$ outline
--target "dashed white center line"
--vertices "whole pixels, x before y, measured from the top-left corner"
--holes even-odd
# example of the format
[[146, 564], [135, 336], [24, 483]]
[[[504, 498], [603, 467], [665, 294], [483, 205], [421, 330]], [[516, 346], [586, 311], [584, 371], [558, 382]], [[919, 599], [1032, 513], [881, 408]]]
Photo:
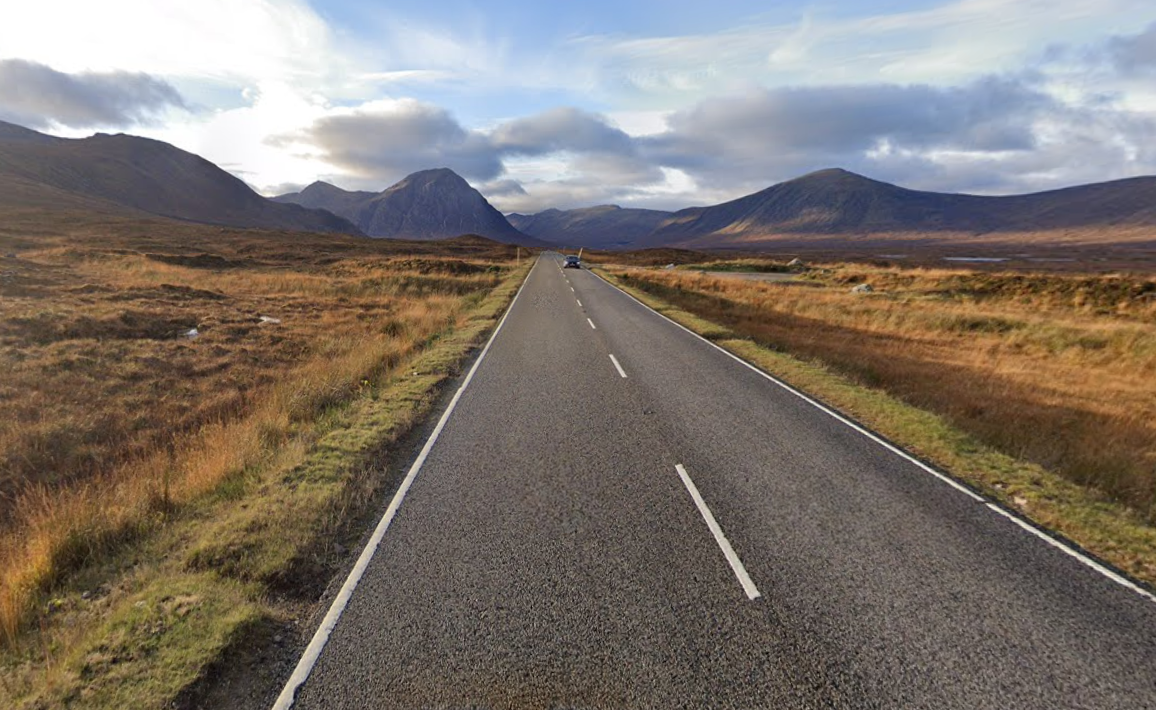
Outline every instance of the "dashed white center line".
[[742, 587], [750, 600], [758, 599], [761, 594], [748, 574], [744, 566], [729, 542], [682, 464], [677, 464], [675, 468], [691, 496]]
[[570, 290], [573, 292], [575, 292], [575, 290], [571, 285]]
[[627, 378], [627, 375], [622, 367], [613, 354], [608, 355], [618, 372], [622, 378]]
[[577, 299], [576, 298], [577, 304], [580, 307], [582, 307], [581, 301]]
[[587, 320], [591, 328], [596, 330], [596, 327], [592, 320], [589, 318], [587, 318]]

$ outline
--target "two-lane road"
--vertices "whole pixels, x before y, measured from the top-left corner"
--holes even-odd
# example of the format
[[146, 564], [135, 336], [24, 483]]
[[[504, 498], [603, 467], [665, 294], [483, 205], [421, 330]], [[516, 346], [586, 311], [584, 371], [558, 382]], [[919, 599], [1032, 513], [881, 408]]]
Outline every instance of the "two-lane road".
[[280, 702], [299, 708], [433, 707], [1036, 708], [1156, 708], [1156, 604], [1038, 537], [975, 498], [659, 316], [584, 270], [562, 270], [552, 254], [540, 260], [426, 453], [395, 500], [379, 543], [346, 586], [349, 600], [330, 615], [332, 632], [317, 639]]

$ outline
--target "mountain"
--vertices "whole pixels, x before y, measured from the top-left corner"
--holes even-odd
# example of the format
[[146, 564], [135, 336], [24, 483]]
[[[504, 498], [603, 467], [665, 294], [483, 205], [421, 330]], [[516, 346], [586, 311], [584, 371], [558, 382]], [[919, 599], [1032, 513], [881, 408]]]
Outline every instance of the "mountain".
[[0, 121], [0, 142], [12, 142], [37, 143], [41, 144], [50, 143], [62, 140], [15, 124]]
[[543, 243], [520, 232], [476, 190], [452, 170], [441, 168], [413, 173], [381, 193], [346, 191], [324, 182], [315, 182], [300, 192], [275, 197], [275, 201], [323, 208], [350, 220], [371, 237], [431, 240], [474, 234], [509, 243], [542, 245]]
[[588, 208], [565, 210], [551, 209], [531, 215], [511, 214], [506, 217], [514, 227], [531, 236], [561, 245], [601, 249], [612, 249], [626, 247], [654, 231], [663, 222], [673, 213], [655, 210], [624, 208], [614, 205], [602, 205]]
[[830, 169], [812, 173], [720, 205], [684, 209], [673, 214], [652, 232], [634, 243], [633, 247], [677, 246], [705, 248], [756, 246], [759, 242], [810, 241], [824, 237], [891, 238], [897, 235], [921, 235], [932, 238], [937, 234], [1005, 235], [1015, 241], [1014, 234], [1053, 231], [1080, 231], [1156, 225], [1156, 177], [1142, 177], [1025, 195], [992, 197], [910, 190], [839, 169]]
[[276, 202], [286, 204], [295, 204], [314, 209], [325, 209], [335, 214], [344, 215], [351, 221], [356, 222], [355, 216], [361, 203], [367, 202], [378, 195], [378, 193], [363, 191], [347, 191], [322, 181], [316, 181], [299, 192], [280, 195], [270, 198]]
[[985, 213], [974, 208], [985, 198], [914, 191], [871, 179], [840, 169], [830, 169], [809, 174], [732, 201], [713, 206], [684, 209], [675, 213], [642, 242], [646, 244], [662, 245], [695, 241], [727, 242], [761, 235], [876, 233], [938, 230], [969, 231], [990, 229]]
[[275, 203], [257, 194], [242, 181], [203, 158], [162, 142], [134, 136], [98, 134], [84, 139], [60, 139], [11, 124], [0, 122], [0, 206], [42, 205], [98, 207], [111, 211], [135, 211], [195, 222], [232, 226], [361, 234], [349, 221], [324, 211]]

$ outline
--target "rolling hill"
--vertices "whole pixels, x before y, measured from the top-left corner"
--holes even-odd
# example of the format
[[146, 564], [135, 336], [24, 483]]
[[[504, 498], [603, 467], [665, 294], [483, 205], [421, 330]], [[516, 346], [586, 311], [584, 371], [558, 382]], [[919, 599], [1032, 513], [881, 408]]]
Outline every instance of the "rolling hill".
[[93, 209], [110, 212], [140, 212], [194, 222], [229, 226], [361, 234], [352, 223], [329, 212], [273, 202], [256, 193], [242, 181], [201, 157], [162, 142], [134, 136], [98, 134], [84, 139], [60, 139], [0, 121], [0, 207], [17, 208], [33, 205], [43, 207]]
[[545, 244], [520, 232], [476, 190], [452, 170], [441, 168], [413, 173], [381, 193], [346, 191], [324, 182], [315, 182], [300, 192], [273, 197], [276, 202], [323, 208], [348, 219], [371, 237], [430, 240], [454, 237], [464, 234], [476, 234], [502, 242], [529, 245]]

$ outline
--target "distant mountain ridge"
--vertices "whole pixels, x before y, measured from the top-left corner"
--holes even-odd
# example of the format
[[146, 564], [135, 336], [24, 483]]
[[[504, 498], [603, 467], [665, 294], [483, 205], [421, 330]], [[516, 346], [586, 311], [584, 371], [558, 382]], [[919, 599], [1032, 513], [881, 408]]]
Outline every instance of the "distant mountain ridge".
[[708, 247], [740, 246], [751, 242], [800, 239], [825, 236], [924, 235], [932, 239], [938, 233], [993, 235], [1128, 226], [1156, 225], [1156, 177], [1143, 177], [1022, 195], [996, 197], [916, 191], [874, 180], [841, 169], [831, 169], [805, 175], [733, 201], [709, 207], [681, 210], [637, 244], [641, 246], [674, 245]]
[[112, 211], [126, 210], [196, 222], [229, 226], [361, 234], [352, 223], [329, 212], [276, 203], [256, 193], [242, 181], [203, 158], [163, 142], [134, 136], [98, 134], [82, 139], [58, 138], [0, 121], [0, 204], [73, 205], [87, 209], [97, 205]]
[[413, 173], [381, 193], [347, 191], [324, 182], [315, 182], [299, 192], [276, 196], [274, 201], [323, 208], [348, 219], [371, 237], [430, 240], [454, 237], [464, 234], [476, 234], [503, 242], [538, 245], [543, 244], [519, 231], [475, 189], [450, 169], [439, 168]]
[[833, 249], [850, 242], [908, 241], [962, 245], [980, 241], [1014, 243], [1052, 239], [1093, 244], [1132, 242], [1156, 245], [1156, 177], [1138, 177], [1022, 195], [993, 197], [912, 190], [839, 169], [817, 171], [721, 204], [667, 212], [610, 205], [504, 216], [466, 181], [446, 167], [414, 173], [382, 192], [350, 191], [319, 181], [298, 192], [267, 200], [234, 176], [201, 157], [159, 141], [134, 136], [98, 134], [82, 139], [58, 138], [0, 120], [0, 208], [80, 210], [154, 215], [208, 224], [433, 240], [474, 233], [498, 241], [534, 246], [592, 247], [605, 249], [667, 247], [707, 249], [757, 249], [783, 243], [822, 244]]
[[[356, 213], [359, 205], [377, 196], [378, 193], [363, 191], [347, 191], [323, 181], [316, 181], [297, 193], [290, 193], [271, 197], [273, 201], [284, 204], [295, 204], [314, 209], [325, 209], [336, 214], [340, 212]], [[356, 220], [346, 217], [352, 221]]]
[[826, 169], [783, 182], [749, 195], [718, 205], [689, 208], [666, 214], [647, 234], [630, 231], [646, 220], [626, 228], [592, 219], [594, 208], [564, 211], [550, 210], [534, 215], [511, 215], [512, 221], [534, 235], [567, 245], [606, 248], [757, 248], [777, 242], [835, 242], [852, 238], [885, 241], [899, 237], [936, 240], [969, 235], [1018, 240], [1017, 234], [1064, 231], [1085, 233], [1089, 241], [1097, 241], [1094, 230], [1105, 230], [1103, 240], [1111, 241], [1125, 229], [1137, 232], [1156, 225], [1156, 177], [1139, 177], [1022, 195], [992, 197], [911, 190], [840, 169]]
[[627, 247], [634, 242], [650, 234], [673, 213], [663, 211], [631, 208], [622, 208], [616, 205], [602, 205], [593, 207], [569, 210], [552, 209], [530, 215], [516, 214], [506, 215], [510, 223], [521, 231], [534, 237], [562, 245], [572, 243], [576, 246], [600, 249], [611, 249]]

